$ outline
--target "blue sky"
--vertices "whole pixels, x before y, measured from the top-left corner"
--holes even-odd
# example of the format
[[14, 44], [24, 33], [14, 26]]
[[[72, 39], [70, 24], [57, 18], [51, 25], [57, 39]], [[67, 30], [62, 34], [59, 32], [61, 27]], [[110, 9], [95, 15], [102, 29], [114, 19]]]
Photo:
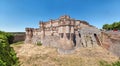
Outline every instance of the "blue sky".
[[69, 15], [73, 18], [81, 20], [84, 20], [88, 22], [92, 25], [97, 26], [95, 27], [101, 28], [103, 24], [108, 23], [112, 23], [116, 21], [120, 21], [120, 0], [0, 0], [0, 30], [6, 31], [9, 32], [21, 32], [25, 31], [25, 27], [29, 27], [38, 28], [38, 25], [39, 21], [48, 21], [50, 19], [56, 19], [63, 15]]

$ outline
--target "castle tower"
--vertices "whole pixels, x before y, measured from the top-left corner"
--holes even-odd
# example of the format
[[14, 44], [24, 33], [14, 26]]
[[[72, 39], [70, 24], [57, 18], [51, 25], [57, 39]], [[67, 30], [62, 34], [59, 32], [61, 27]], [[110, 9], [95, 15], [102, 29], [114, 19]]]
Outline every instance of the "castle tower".
[[53, 22], [51, 18], [50, 23], [51, 26], [50, 27], [51, 32], [51, 36], [53, 36], [53, 24], [52, 26]]
[[25, 43], [31, 43], [31, 42], [33, 35], [33, 28], [28, 28], [24, 29], [26, 30], [26, 38]]
[[74, 46], [73, 41], [71, 37], [71, 34], [74, 34], [74, 25], [70, 25], [74, 23], [75, 22], [71, 21], [70, 17], [65, 15], [65, 16], [60, 17], [59, 28], [59, 34], [61, 42], [62, 45], [60, 46], [64, 47], [62, 48], [68, 50], [73, 49]]
[[45, 23], [41, 22], [38, 24], [40, 25], [41, 35], [41, 43], [42, 41], [45, 36], [45, 29], [44, 24]]

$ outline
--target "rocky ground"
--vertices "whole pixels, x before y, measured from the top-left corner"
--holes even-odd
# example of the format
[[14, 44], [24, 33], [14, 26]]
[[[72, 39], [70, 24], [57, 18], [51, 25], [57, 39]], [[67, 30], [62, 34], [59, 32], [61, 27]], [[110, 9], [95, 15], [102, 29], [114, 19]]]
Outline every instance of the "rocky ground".
[[17, 54], [17, 56], [18, 56], [21, 63], [21, 66], [100, 66], [100, 61], [105, 61], [109, 63], [114, 62], [118, 60], [118, 57], [114, 55], [105, 49], [101, 47], [88, 48], [84, 48], [76, 49], [76, 52], [72, 53], [74, 54], [65, 55], [61, 55], [57, 53], [57, 49], [56, 48], [52, 48], [48, 47], [40, 46], [29, 44], [14, 44], [12, 45], [11, 45], [15, 50]]

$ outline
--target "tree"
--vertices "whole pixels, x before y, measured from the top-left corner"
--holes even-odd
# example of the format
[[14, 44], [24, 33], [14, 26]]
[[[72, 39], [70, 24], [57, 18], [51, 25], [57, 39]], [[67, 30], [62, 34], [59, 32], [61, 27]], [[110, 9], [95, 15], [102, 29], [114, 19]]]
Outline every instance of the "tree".
[[108, 30], [110, 29], [110, 25], [108, 24], [104, 24], [102, 28]]
[[119, 22], [115, 22], [111, 24], [104, 24], [102, 28], [108, 30], [116, 30], [114, 29], [120, 30], [120, 20]]
[[112, 25], [113, 29], [118, 29], [118, 28], [119, 23], [118, 22], [114, 22]]

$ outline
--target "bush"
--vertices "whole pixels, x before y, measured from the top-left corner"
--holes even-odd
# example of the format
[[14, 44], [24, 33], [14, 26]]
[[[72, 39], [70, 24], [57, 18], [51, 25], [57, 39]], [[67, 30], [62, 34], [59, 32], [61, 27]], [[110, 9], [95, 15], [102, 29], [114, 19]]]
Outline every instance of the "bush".
[[107, 63], [109, 62], [103, 61], [98, 62], [100, 63], [100, 66], [112, 66], [109, 64]]
[[120, 66], [120, 61], [115, 62], [110, 64], [108, 62], [104, 61], [100, 61], [100, 66]]
[[2, 35], [6, 36], [7, 39], [9, 44], [12, 44], [14, 39], [14, 35], [10, 33], [5, 33], [7, 32], [0, 31], [0, 35]]
[[6, 35], [8, 39], [8, 43], [11, 44], [12, 44], [14, 39], [14, 35], [9, 33], [6, 33]]
[[39, 40], [37, 43], [38, 46], [41, 46], [42, 44]]
[[120, 61], [118, 61], [113, 63], [112, 62], [112, 66], [120, 66]]
[[[4, 32], [1, 32], [0, 30], [0, 66], [19, 66], [19, 62], [17, 56], [16, 58], [16, 54], [12, 47], [10, 47], [9, 42], [10, 34], [8, 34]], [[8, 37], [8, 35], [9, 35], [9, 36]]]

